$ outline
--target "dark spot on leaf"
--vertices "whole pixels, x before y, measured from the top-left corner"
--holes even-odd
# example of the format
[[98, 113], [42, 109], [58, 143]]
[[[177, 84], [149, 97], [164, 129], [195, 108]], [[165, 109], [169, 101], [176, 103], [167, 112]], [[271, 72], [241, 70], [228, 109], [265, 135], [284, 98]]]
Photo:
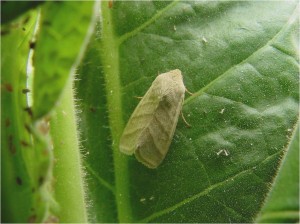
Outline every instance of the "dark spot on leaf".
[[44, 117], [44, 121], [46, 122], [50, 122], [51, 120], [51, 116], [47, 115]]
[[94, 113], [95, 111], [96, 113], [96, 108], [92, 106], [90, 107], [90, 111]]
[[18, 185], [22, 185], [22, 179], [19, 177], [16, 178], [16, 182]]
[[35, 192], [35, 188], [33, 188], [31, 190], [33, 194]]
[[49, 153], [47, 148], [43, 150], [43, 154], [44, 156], [48, 156]]
[[35, 223], [37, 218], [37, 216], [35, 215], [31, 215], [28, 219], [28, 223]]
[[13, 90], [13, 88], [11, 84], [9, 83], [5, 83], [7, 84], [3, 84], [3, 86], [8, 92], [12, 92]]
[[51, 215], [49, 217], [48, 216], [44, 222], [45, 223], [59, 223], [59, 218], [55, 216]]
[[24, 112], [25, 111], [30, 115], [28, 116], [33, 117], [33, 112], [31, 108], [32, 107], [28, 107], [24, 108]]
[[32, 133], [31, 130], [30, 126], [28, 124], [24, 124], [24, 126], [27, 131], [27, 132], [31, 134]]
[[8, 143], [9, 151], [13, 154], [17, 153], [16, 152], [16, 148], [14, 144], [13, 143], [13, 136], [11, 135], [9, 135], [8, 139]]
[[20, 24], [18, 23], [11, 23], [10, 26], [11, 29], [15, 29], [20, 27]]
[[46, 20], [44, 22], [43, 20], [43, 25], [48, 26], [52, 25], [51, 24], [51, 22]]
[[50, 132], [49, 131], [50, 128], [48, 123], [44, 121], [43, 121], [39, 123], [37, 127], [40, 133], [44, 135], [46, 135]]
[[30, 18], [30, 15], [28, 16], [24, 19], [23, 24], [29, 23], [28, 22]]
[[22, 146], [27, 147], [31, 146], [30, 145], [29, 143], [23, 140], [20, 141]]
[[26, 31], [26, 28], [24, 27], [21, 29], [24, 31]]
[[35, 55], [37, 54], [33, 54], [32, 59], [32, 64], [35, 64]]
[[30, 41], [29, 44], [30, 49], [34, 49], [36, 44], [36, 42], [32, 41]]
[[1, 32], [1, 36], [3, 36], [9, 34], [10, 31], [7, 29], [2, 29]]
[[30, 90], [26, 88], [22, 90], [22, 93], [25, 94], [29, 92], [30, 92]]
[[113, 6], [113, 0], [109, 0], [108, 3], [108, 7], [111, 9]]
[[44, 182], [44, 177], [40, 176], [38, 180], [39, 186], [41, 186]]
[[10, 126], [10, 119], [8, 118], [6, 118], [5, 122], [5, 126], [8, 127]]

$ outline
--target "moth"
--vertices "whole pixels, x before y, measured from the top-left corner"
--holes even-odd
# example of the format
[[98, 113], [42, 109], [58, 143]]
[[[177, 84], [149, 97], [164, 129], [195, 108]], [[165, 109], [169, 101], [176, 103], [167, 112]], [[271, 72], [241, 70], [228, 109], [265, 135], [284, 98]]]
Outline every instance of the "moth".
[[125, 128], [121, 137], [119, 147], [121, 152], [128, 155], [132, 155], [134, 152], [136, 159], [149, 168], [157, 168], [163, 161], [167, 153], [174, 134], [183, 103], [186, 89], [184, 85], [181, 70], [177, 69], [158, 75], [149, 89], [139, 103], [132, 114]]

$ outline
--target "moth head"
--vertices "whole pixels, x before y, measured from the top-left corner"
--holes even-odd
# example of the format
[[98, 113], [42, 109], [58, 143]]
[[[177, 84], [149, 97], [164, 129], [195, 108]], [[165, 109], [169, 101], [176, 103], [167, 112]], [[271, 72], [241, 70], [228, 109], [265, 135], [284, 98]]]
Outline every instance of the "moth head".
[[169, 72], [171, 77], [174, 81], [182, 81], [182, 75], [180, 70], [178, 69], [174, 69], [176, 70], [173, 70]]

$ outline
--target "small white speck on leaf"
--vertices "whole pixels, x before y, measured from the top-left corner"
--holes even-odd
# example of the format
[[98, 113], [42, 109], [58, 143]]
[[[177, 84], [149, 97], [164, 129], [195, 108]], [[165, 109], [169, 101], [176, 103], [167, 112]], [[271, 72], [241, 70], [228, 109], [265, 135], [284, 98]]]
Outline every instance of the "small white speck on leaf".
[[224, 153], [226, 157], [227, 155], [228, 157], [229, 153], [225, 148]]
[[216, 154], [218, 155], [218, 156], [222, 154], [226, 156], [228, 156], [230, 154], [228, 150], [224, 149], [219, 150]]

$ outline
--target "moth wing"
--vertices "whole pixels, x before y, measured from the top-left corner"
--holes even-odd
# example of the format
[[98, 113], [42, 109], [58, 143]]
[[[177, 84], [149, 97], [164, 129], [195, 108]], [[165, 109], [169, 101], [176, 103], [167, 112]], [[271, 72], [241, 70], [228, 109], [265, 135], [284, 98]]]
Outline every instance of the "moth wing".
[[142, 132], [152, 119], [153, 115], [161, 100], [160, 88], [160, 83], [155, 80], [138, 105], [135, 109], [128, 122], [125, 128], [121, 137], [119, 146], [121, 152], [129, 155], [133, 154], [137, 147], [138, 140], [141, 136]]
[[175, 89], [172, 89], [163, 96], [151, 118], [152, 119], [144, 129], [138, 142], [137, 150], [135, 151], [135, 155], [137, 159], [145, 165], [150, 168], [155, 168], [161, 164], [167, 153], [173, 137], [176, 127], [184, 99], [184, 90], [180, 89], [179, 91]]

